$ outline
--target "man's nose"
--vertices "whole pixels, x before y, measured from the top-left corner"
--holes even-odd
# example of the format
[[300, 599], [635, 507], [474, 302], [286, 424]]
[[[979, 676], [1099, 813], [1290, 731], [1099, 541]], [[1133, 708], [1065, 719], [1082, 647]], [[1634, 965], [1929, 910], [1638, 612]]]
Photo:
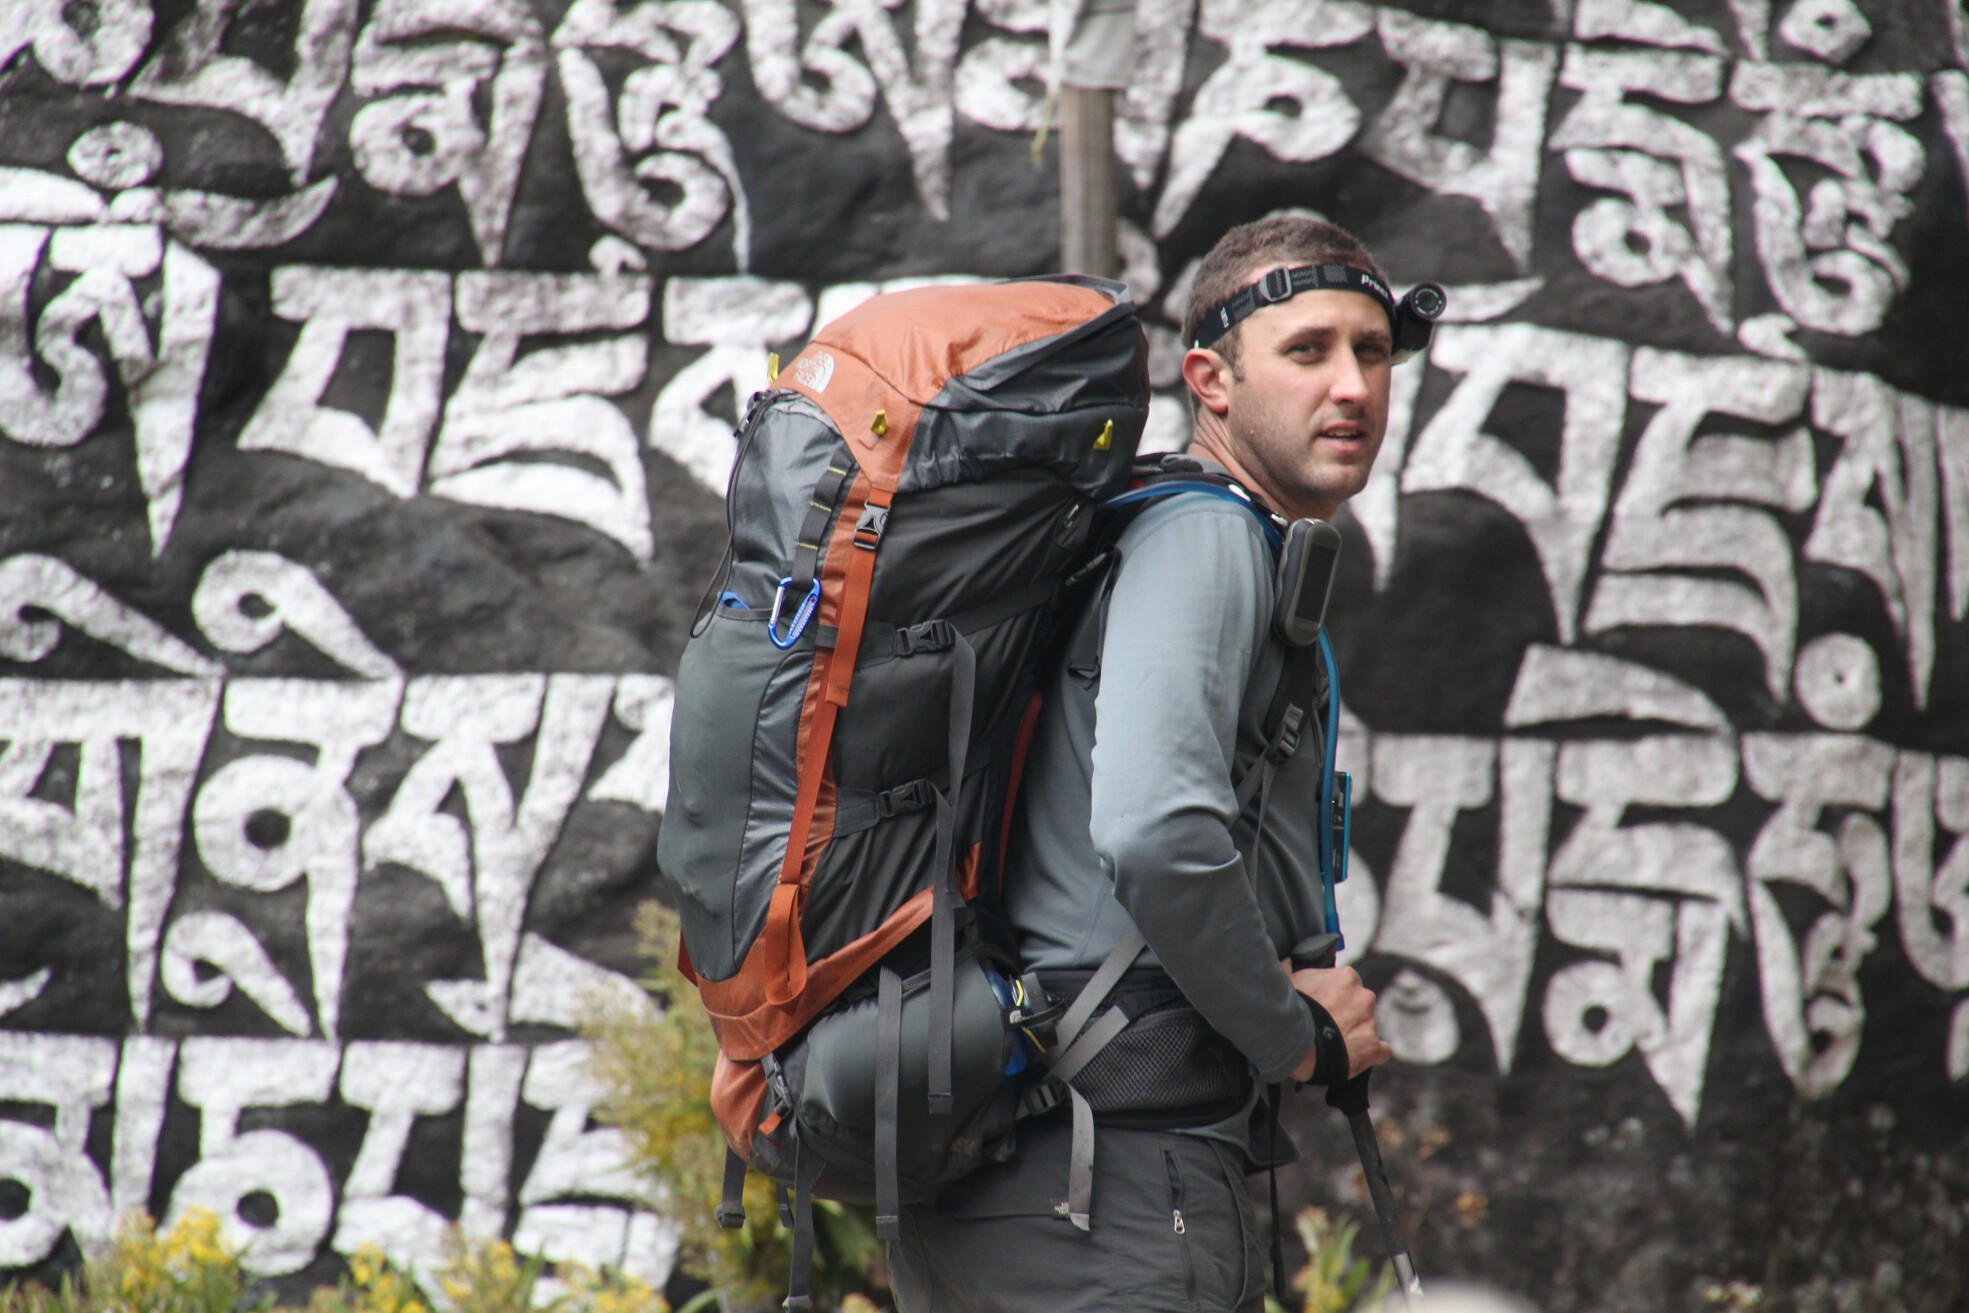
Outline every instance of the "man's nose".
[[1342, 350], [1336, 354], [1336, 371], [1329, 389], [1330, 395], [1336, 400], [1346, 402], [1364, 401], [1368, 395], [1368, 388], [1365, 372], [1353, 350]]

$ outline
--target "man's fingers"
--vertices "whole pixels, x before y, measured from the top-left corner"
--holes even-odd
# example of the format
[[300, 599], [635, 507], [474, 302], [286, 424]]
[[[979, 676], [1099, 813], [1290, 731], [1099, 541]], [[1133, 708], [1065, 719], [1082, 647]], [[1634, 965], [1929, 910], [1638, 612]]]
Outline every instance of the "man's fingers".
[[1326, 969], [1304, 969], [1290, 973], [1295, 988], [1318, 1001], [1344, 1030], [1364, 1019], [1372, 1019], [1376, 995], [1363, 984], [1357, 972], [1351, 966]]
[[1347, 1036], [1350, 1075], [1356, 1075], [1392, 1060], [1393, 1052], [1391, 1046], [1377, 1038], [1371, 1029], [1364, 1032], [1357, 1032]]
[[1375, 1037], [1371, 1031], [1359, 1037], [1360, 1043], [1355, 1043], [1357, 1036], [1349, 1035], [1348, 1040], [1349, 1068], [1351, 1075], [1356, 1075], [1392, 1060], [1394, 1054], [1391, 1046]]
[[1350, 967], [1305, 969], [1291, 972], [1293, 987], [1319, 1002], [1342, 1032], [1352, 1073], [1357, 1074], [1392, 1060], [1394, 1050], [1378, 1036], [1375, 1017], [1376, 994], [1362, 982], [1357, 971]]

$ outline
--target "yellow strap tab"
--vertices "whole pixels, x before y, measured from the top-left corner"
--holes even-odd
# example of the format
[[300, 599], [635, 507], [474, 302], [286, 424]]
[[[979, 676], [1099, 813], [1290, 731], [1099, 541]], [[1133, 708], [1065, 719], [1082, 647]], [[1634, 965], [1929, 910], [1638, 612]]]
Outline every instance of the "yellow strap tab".
[[780, 358], [776, 352], [768, 353], [767, 370], [769, 382], [776, 382], [780, 372]]
[[1105, 423], [1103, 428], [1093, 444], [1093, 449], [1097, 451], [1106, 451], [1111, 449], [1114, 430], [1113, 420], [1109, 419]]
[[870, 423], [870, 429], [878, 437], [884, 436], [888, 430], [888, 423], [885, 409], [878, 409]]

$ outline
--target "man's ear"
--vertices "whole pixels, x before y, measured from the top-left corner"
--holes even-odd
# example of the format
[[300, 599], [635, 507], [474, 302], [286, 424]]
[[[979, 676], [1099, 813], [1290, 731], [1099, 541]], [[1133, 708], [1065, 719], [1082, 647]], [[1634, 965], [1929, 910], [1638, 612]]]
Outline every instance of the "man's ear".
[[1233, 373], [1230, 363], [1215, 351], [1207, 348], [1193, 347], [1186, 352], [1181, 365], [1181, 373], [1185, 383], [1199, 405], [1220, 416], [1227, 412], [1230, 404], [1228, 392]]

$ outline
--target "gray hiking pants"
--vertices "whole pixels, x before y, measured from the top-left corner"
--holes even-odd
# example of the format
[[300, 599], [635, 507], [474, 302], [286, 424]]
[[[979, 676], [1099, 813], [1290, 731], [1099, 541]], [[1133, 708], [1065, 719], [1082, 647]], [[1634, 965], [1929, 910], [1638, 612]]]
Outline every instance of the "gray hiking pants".
[[1095, 1310], [1161, 1313], [1262, 1313], [1266, 1286], [1265, 1247], [1237, 1152], [1222, 1142], [1169, 1132], [1100, 1128], [1097, 1134], [1091, 1232], [1081, 1232], [1054, 1209], [1066, 1192], [1070, 1131], [1063, 1119], [1045, 1118], [1023, 1123], [1014, 1160], [985, 1167], [946, 1191], [937, 1201], [903, 1210], [901, 1238], [890, 1245], [891, 1281], [899, 1313], [1091, 1313]]

